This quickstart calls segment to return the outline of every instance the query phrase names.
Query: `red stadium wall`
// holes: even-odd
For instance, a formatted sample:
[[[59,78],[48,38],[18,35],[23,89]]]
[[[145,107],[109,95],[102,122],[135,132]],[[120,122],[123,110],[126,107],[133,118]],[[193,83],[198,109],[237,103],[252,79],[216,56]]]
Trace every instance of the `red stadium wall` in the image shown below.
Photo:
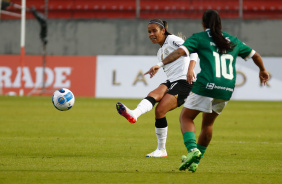
[[[76,96],[95,97],[96,67],[96,56],[47,56],[46,59],[47,60],[45,74],[46,87],[46,91],[47,92],[42,93],[42,79],[43,77],[42,60],[42,56],[31,56],[29,55],[25,56],[25,62],[23,72],[23,81],[22,85],[20,79],[21,73],[20,56],[14,55],[0,55],[0,92],[5,95],[8,94],[12,95],[13,94],[18,95],[21,88],[24,90],[24,95],[44,95],[49,95],[56,89],[63,88],[69,88]]]
[[[203,13],[206,9],[213,9],[218,10],[222,18],[239,18],[239,8],[240,10],[239,0],[139,0],[139,6],[135,0],[108,0],[104,1],[98,0],[50,0],[48,6],[48,18],[65,18],[69,19],[84,18],[88,19],[91,18],[136,18],[137,14],[139,14],[139,18],[147,19],[156,18],[177,18],[200,19]],[[243,0],[242,3],[243,19],[282,19],[282,0]],[[44,12],[45,8],[45,0],[29,0],[26,2],[29,9],[32,5],[39,11]],[[21,12],[11,6],[7,8],[8,11]],[[2,15],[2,18],[7,19],[12,19],[16,17]],[[21,0],[10,0],[12,3],[21,4]],[[32,13],[27,13],[27,18],[33,18]]]

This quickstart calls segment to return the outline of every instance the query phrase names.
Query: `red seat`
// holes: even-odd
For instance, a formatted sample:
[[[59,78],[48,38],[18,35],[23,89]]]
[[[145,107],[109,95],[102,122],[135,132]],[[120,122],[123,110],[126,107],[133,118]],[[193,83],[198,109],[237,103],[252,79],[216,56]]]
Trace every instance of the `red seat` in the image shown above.
[[[75,0],[50,0],[52,1],[48,1],[48,8],[50,11],[55,10],[71,10],[75,8],[74,5]]]
[[[244,10],[260,11],[269,10],[273,11],[280,10],[282,9],[282,1],[280,0],[270,0],[266,1],[262,0],[244,0],[243,2],[243,6]]]
[[[82,10],[76,10],[78,11],[74,11],[73,18],[114,18],[135,18],[136,16],[134,11],[129,11],[125,10],[121,11],[103,10],[90,10],[86,11]]]
[[[73,18],[135,18],[136,16],[135,7],[136,9],[136,1],[134,0],[118,0],[120,1],[114,0],[109,0],[105,1],[97,0],[76,0],[74,4],[76,10],[73,13]]]
[[[165,18],[192,18],[197,19],[201,18],[204,11],[208,9],[215,9],[222,13],[223,18],[238,18],[239,10],[239,0],[232,0],[228,1],[224,0],[216,0],[212,1],[208,0],[189,0],[191,1],[183,0],[153,0],[155,1],[147,0],[140,0],[140,18],[150,18],[154,17]]]
[[[281,0],[270,0],[266,1],[258,0],[244,0],[243,7],[243,18],[248,19],[281,19],[282,17],[282,4]]]
[[[214,9],[238,9],[239,7],[239,1],[237,0],[232,0],[228,1],[224,0],[216,0],[212,1],[208,0],[189,0],[191,1],[183,0],[153,0],[155,1],[149,0],[141,0],[140,3],[140,8],[143,10],[186,10],[193,9],[197,10]]]
[[[74,7],[75,5],[75,9],[82,9],[87,10],[92,9],[97,10],[135,10],[136,6],[136,1],[134,0],[108,0],[104,1],[98,0],[75,0]]]
[[[33,6],[37,9],[44,9],[45,5],[43,0],[39,1],[37,0],[27,0],[26,2],[26,6],[27,8],[31,8],[31,6]],[[11,0],[10,2],[14,3],[15,4],[21,5],[21,0]],[[18,10],[15,8],[12,7],[14,6],[9,6],[7,10],[9,9],[10,10]]]

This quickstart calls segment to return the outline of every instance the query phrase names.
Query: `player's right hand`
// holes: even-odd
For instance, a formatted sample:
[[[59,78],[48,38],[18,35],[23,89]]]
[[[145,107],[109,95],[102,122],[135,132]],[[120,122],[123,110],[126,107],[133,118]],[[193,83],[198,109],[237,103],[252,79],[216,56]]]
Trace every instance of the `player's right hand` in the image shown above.
[[[266,83],[270,78],[269,73],[265,70],[261,71],[260,71],[259,75],[260,81],[264,86]]]
[[[158,71],[160,67],[159,65],[156,65],[152,67],[151,66],[150,70],[145,73],[144,74],[144,75],[149,74],[151,79]]]

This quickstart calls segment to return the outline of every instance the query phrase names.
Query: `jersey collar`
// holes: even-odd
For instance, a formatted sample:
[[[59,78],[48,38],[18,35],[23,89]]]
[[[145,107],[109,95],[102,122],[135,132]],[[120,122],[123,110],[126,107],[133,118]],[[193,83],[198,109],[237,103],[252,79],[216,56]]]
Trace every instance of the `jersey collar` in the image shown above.
[[[164,42],[161,46],[161,47],[166,44],[168,43],[167,40],[167,39],[169,35],[167,35]]]

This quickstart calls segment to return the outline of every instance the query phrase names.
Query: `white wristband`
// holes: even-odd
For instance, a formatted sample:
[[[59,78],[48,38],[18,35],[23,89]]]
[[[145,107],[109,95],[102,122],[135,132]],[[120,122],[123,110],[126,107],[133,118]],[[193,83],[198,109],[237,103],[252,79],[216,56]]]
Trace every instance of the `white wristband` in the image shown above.
[[[163,67],[164,66],[163,62],[160,62],[156,64],[160,67]]]

